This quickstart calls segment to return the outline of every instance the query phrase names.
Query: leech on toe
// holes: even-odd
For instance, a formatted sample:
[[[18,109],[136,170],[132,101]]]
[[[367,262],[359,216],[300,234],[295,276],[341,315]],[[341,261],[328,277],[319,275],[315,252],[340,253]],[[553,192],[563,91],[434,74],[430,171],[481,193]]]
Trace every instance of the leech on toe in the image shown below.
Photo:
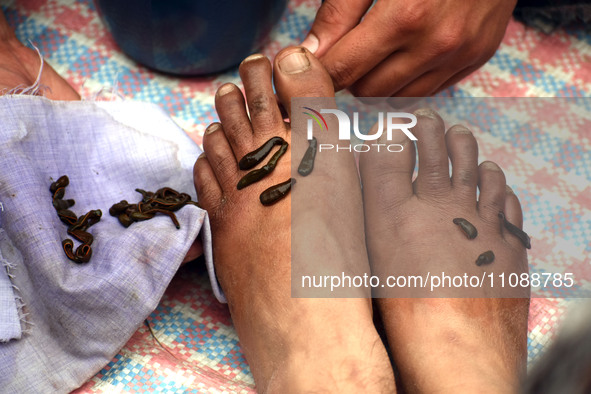
[[[494,261],[495,257],[494,253],[490,250],[479,255],[475,263],[478,266],[486,265],[491,263]]]
[[[273,205],[286,196],[289,192],[291,188],[296,182],[295,178],[290,178],[290,179],[277,185],[272,186],[261,193],[260,198],[261,203],[265,206]]]
[[[298,173],[303,176],[309,175],[312,171],[314,167],[314,163],[316,155],[317,149],[317,139],[314,137],[311,138],[313,139],[309,141],[309,146],[304,155],[298,167]]]
[[[241,178],[237,185],[237,189],[240,190],[262,179],[273,171],[275,168],[279,159],[284,155],[288,147],[288,143],[284,141],[280,148],[272,157],[266,165],[259,169],[256,169],[250,172]]]
[[[283,138],[277,136],[273,137],[267,141],[260,147],[252,152],[248,153],[240,160],[239,165],[239,170],[248,170],[254,167],[262,161],[268,155],[272,148],[276,145],[282,145],[287,143]]]
[[[474,225],[473,225],[467,220],[463,218],[454,218],[453,221],[454,224],[458,225],[465,234],[469,240],[476,238],[477,234],[478,234],[477,230]]]
[[[503,224],[507,231],[519,238],[520,240],[527,249],[531,249],[531,240],[527,233],[522,230],[508,221],[505,216],[504,212],[500,211],[498,216],[503,222]]]

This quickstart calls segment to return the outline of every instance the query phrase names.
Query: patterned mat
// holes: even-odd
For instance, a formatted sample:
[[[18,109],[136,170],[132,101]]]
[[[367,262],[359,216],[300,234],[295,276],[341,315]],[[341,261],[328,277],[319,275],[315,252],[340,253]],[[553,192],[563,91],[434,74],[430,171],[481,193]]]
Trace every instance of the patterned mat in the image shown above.
[[[148,320],[149,324],[140,328],[116,357],[78,392],[223,392],[253,392],[253,380],[242,353],[226,307],[215,301],[203,269],[198,265],[181,269],[158,307]],[[86,98],[93,98],[99,91],[110,90],[126,98],[154,102],[169,112],[175,121],[199,144],[206,125],[217,120],[213,102],[215,89],[225,82],[240,84],[237,69],[212,77],[180,79],[159,74],[138,65],[121,53],[101,22],[91,0],[22,0],[3,2],[5,14],[22,42],[31,41],[58,72],[62,75]],[[480,139],[483,158],[494,160],[504,168],[513,187],[523,204],[526,228],[542,229],[535,236],[529,261],[534,267],[549,260],[579,267],[578,276],[589,278],[591,243],[591,128],[579,125],[571,129],[522,132],[511,144],[503,133],[484,135]],[[512,20],[500,48],[494,57],[478,71],[440,95],[455,97],[498,97],[591,96],[591,28],[562,29],[547,35]],[[262,53],[271,57],[285,46],[299,43],[303,39],[319,5],[319,0],[293,0]],[[534,299],[531,304],[529,328],[529,359],[533,362],[556,333],[556,325],[571,301],[560,299]]]

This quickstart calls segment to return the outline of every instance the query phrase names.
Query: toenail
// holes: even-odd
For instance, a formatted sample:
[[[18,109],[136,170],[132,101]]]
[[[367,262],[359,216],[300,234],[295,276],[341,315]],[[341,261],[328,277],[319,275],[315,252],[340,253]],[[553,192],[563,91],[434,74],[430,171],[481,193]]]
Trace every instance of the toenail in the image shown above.
[[[253,54],[244,59],[241,64],[243,64],[252,61],[260,59],[265,57],[264,55],[260,54]]]
[[[205,134],[210,134],[220,129],[220,124],[218,123],[214,123],[210,125],[209,125],[207,129],[205,130]]]
[[[299,48],[289,53],[279,60],[278,65],[282,72],[286,74],[294,74],[303,72],[310,69],[310,63],[306,53],[305,49]]]
[[[417,110],[413,113],[417,116],[427,117],[432,119],[436,119],[436,121],[439,117],[437,113],[431,109],[429,108],[422,108]]]
[[[451,131],[455,134],[472,134],[471,131],[464,126],[462,125],[455,125],[449,130]]]
[[[496,163],[489,161],[484,161],[486,162],[482,162],[480,166],[484,169],[488,170],[497,171],[501,171],[501,169]]]
[[[232,84],[225,84],[219,88],[217,92],[218,97],[219,96],[222,96],[227,94],[231,92],[235,89],[235,86]]]

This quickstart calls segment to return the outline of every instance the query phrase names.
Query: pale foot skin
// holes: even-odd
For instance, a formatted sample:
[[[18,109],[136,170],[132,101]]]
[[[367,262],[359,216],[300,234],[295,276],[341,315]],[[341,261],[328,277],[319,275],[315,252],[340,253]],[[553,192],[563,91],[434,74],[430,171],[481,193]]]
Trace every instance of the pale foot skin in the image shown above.
[[[196,187],[200,204],[209,212],[213,235],[214,259],[218,278],[228,300],[232,318],[259,391],[276,393],[327,392],[391,392],[395,390],[393,373],[384,347],[373,325],[370,299],[326,299],[292,298],[290,281],[291,239],[291,205],[289,196],[272,206],[263,206],[258,200],[262,190],[291,178],[290,156],[301,157],[306,146],[290,148],[270,176],[241,190],[235,187],[245,172],[238,169],[237,161],[272,137],[279,136],[290,142],[290,128],[284,122],[271,85],[272,64],[262,55],[252,55],[240,65],[240,74],[244,83],[250,118],[247,114],[244,97],[238,88],[231,84],[222,85],[216,95],[216,108],[221,121],[208,127],[203,140],[205,154],[197,160],[194,171]],[[274,79],[278,97],[289,112],[291,97],[334,97],[332,81],[316,59],[308,52],[300,48],[288,48],[277,55],[274,66]],[[337,163],[347,169],[338,177],[321,177],[318,194],[328,190],[342,197],[332,210],[311,211],[308,219],[318,221],[309,228],[322,228],[321,223],[346,212],[352,228],[357,228],[350,236],[363,243],[362,206],[358,180],[352,157],[342,156],[350,163]],[[329,242],[317,253],[325,253],[369,267],[365,249],[339,248],[333,251]],[[293,188],[310,186],[314,180],[299,180]],[[330,234],[319,234],[318,239],[331,238]],[[328,166],[337,164],[324,162]]]
[[[441,118],[430,110],[419,110],[417,114],[419,124],[412,130],[418,139],[419,172],[415,182],[411,181],[415,160],[415,148],[411,141],[404,137],[404,151],[397,154],[360,154],[360,171],[363,183],[367,240],[372,271],[390,275],[404,272],[449,271],[455,269],[471,273],[485,269],[474,264],[477,256],[488,249],[493,250],[497,258],[486,269],[504,270],[508,272],[527,272],[527,257],[525,248],[518,239],[503,228],[498,217],[499,210],[505,212],[507,219],[518,227],[522,227],[522,213],[518,199],[506,185],[503,171],[491,161],[478,165],[478,148],[474,135],[464,127],[454,125],[446,134]],[[491,393],[515,392],[526,365],[528,298],[392,298],[378,300],[390,347],[403,385],[408,392]],[[456,217],[467,218],[478,230],[477,239],[469,240],[451,221]],[[452,162],[453,173],[450,180],[448,156]],[[477,187],[481,192],[476,200]]]

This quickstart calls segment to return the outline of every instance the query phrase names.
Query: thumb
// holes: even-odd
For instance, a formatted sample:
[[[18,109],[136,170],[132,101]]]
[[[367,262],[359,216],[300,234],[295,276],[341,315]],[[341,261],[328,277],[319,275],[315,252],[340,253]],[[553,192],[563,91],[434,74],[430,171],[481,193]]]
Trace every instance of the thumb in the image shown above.
[[[308,35],[301,45],[305,47],[317,57],[322,56],[335,43],[358,24],[373,2],[372,0],[325,0],[319,9]]]

